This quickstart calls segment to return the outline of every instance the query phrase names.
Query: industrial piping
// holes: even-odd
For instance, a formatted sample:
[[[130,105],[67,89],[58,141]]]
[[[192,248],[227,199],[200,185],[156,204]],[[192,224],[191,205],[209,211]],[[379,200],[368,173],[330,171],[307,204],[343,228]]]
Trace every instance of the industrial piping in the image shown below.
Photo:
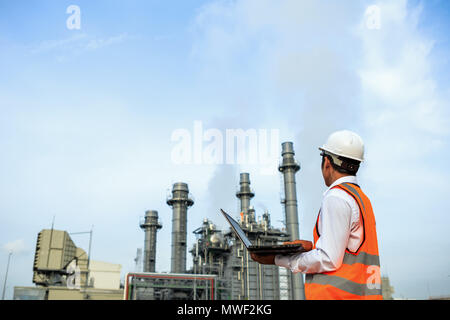
[[[144,221],[140,224],[140,228],[144,230],[145,234],[144,251],[144,263],[143,272],[155,272],[156,250],[157,230],[162,228],[162,225],[158,221],[158,211],[150,210],[146,211]]]
[[[187,209],[195,203],[189,196],[188,184],[181,182],[177,183],[173,184],[172,196],[167,199],[167,204],[172,207],[173,214],[172,217],[172,241],[171,264],[171,273],[186,273],[186,249],[187,227]]]
[[[294,156],[295,155],[292,142],[284,142],[282,145],[282,162],[279,167],[279,171],[283,174],[285,198],[284,201],[286,226],[287,232],[291,241],[300,239],[299,232],[297,201],[296,188],[295,173],[300,170],[300,166],[295,159]],[[293,300],[305,300],[303,279],[300,273],[295,274],[291,274],[291,296]]]

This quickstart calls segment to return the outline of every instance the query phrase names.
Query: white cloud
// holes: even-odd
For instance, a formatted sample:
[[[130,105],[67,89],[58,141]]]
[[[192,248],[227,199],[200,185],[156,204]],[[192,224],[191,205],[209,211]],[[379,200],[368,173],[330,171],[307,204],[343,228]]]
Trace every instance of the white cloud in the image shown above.
[[[79,42],[80,43],[86,39],[87,39],[87,35],[83,33],[77,33],[68,38],[55,40],[45,40],[34,46],[30,50],[32,54],[44,53],[53,50],[60,50],[63,48],[68,49],[72,49],[79,46]]]
[[[128,35],[125,33],[124,33],[117,35],[102,39],[103,38],[96,38],[92,39],[86,44],[85,49],[88,50],[94,50],[109,46],[114,44],[118,44],[122,42],[127,39]]]
[[[418,21],[422,9],[420,6],[410,8],[405,0],[395,2],[380,2],[379,4],[383,25],[379,30],[369,30],[361,26],[358,31],[363,45],[362,65],[359,71],[363,93],[363,119],[367,134],[366,143],[369,148],[371,166],[367,173],[374,181],[379,181],[379,172],[383,171],[388,176],[395,176],[403,181],[431,183],[433,180],[435,185],[443,185],[448,173],[441,168],[429,165],[434,157],[440,153],[448,140],[449,128],[449,106],[447,92],[439,91],[432,72],[430,55],[434,41],[423,36],[418,27]],[[387,181],[384,183],[395,183],[395,181]]]
[[[103,38],[86,34],[87,33],[77,33],[68,38],[56,40],[47,40],[43,41],[38,44],[31,47],[30,52],[32,54],[55,54],[60,61],[66,60],[67,58],[90,52],[111,46],[119,44],[131,38],[127,33],[122,33]]]
[[[370,127],[382,125],[395,126],[395,131],[405,131],[400,128],[433,135],[447,135],[449,126],[448,119],[448,104],[444,96],[438,91],[431,72],[430,55],[434,42],[421,35],[417,26],[418,13],[420,13],[420,7],[408,11],[406,1],[380,4],[383,27],[375,31],[361,27],[359,31],[363,45],[364,54],[362,67],[359,72],[366,101],[366,125]]]
[[[2,249],[8,252],[12,252],[14,254],[19,254],[27,251],[27,248],[25,243],[23,239],[19,239],[11,242],[9,242],[2,246]]]

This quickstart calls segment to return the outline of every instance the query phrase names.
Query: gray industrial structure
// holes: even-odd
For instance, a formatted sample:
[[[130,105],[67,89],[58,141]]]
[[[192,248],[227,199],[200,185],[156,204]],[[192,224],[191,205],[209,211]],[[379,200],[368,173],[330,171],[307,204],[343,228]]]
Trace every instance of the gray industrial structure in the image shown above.
[[[193,231],[197,239],[190,251],[193,259],[193,266],[191,270],[186,270],[187,210],[194,204],[186,182],[173,183],[172,193],[167,200],[167,204],[172,207],[172,240],[171,273],[154,273],[156,244],[156,232],[160,227],[156,211],[147,211],[144,222],[140,227],[145,230],[144,263],[144,273],[129,273],[126,278],[125,299],[251,299],[266,300],[289,299],[304,299],[303,279],[300,274],[293,275],[284,269],[274,265],[262,265],[253,261],[241,241],[237,239],[231,229],[225,231],[219,230],[209,219],[204,219],[202,226]],[[268,210],[264,212],[261,218],[257,219],[255,211],[250,202],[255,195],[250,186],[250,178],[248,173],[240,173],[239,190],[235,193],[240,202],[240,211],[239,223],[254,245],[270,245],[279,244],[285,241],[299,239],[299,230],[295,174],[301,168],[295,159],[292,142],[284,142],[282,146],[282,161],[279,168],[284,180],[284,197],[281,201],[285,210],[286,232],[272,227]],[[214,288],[208,287],[210,280]]]
[[[66,231],[53,229],[53,225],[51,229],[43,229],[38,234],[33,266],[33,282],[35,287],[26,287],[18,286],[14,287],[14,300],[119,300],[123,298],[123,291],[120,287],[120,274],[121,266],[99,261],[91,261],[88,254],[82,249],[76,246],[69,234],[92,233],[92,232],[82,232],[70,233]]]
[[[296,186],[295,173],[300,170],[300,166],[294,157],[293,142],[284,142],[282,145],[282,162],[279,167],[279,171],[283,174],[284,186],[284,192],[285,196],[282,200],[285,210],[285,219],[287,232],[291,241],[293,240],[300,239],[299,233],[298,214],[297,203]],[[304,287],[302,275],[298,273],[296,274],[291,274],[290,278],[291,284],[290,286],[291,290],[291,299],[296,300],[302,300],[305,298],[304,293]]]
[[[254,193],[252,191],[250,187],[250,183],[249,174],[247,173],[241,173],[240,176],[240,188],[238,192],[237,191],[236,196],[240,201],[240,211],[243,213],[247,213],[250,207],[250,200],[254,197]]]
[[[35,254],[33,268],[33,283],[39,286],[66,286],[68,281],[71,279],[69,270],[74,263],[80,270],[80,283],[85,284],[88,277],[88,256],[84,250],[76,246],[67,231],[57,230],[53,229],[45,229],[39,232],[37,237]]]
[[[158,221],[158,212],[156,211],[150,210],[146,212],[143,222],[140,223],[140,227],[144,230],[145,234],[144,251],[144,261],[143,272],[155,272],[156,250],[157,230],[162,228],[162,225]]]
[[[194,204],[194,202],[189,195],[188,184],[181,182],[173,184],[172,195],[167,200],[167,204],[172,207],[173,211],[172,216],[172,240],[171,263],[171,273],[186,273],[186,259],[187,225],[187,209]]]

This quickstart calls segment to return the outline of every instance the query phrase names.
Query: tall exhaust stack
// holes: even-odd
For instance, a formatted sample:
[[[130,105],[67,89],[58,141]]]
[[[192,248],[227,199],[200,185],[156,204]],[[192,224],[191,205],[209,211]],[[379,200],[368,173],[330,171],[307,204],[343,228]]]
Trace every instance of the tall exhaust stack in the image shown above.
[[[195,203],[189,196],[189,191],[187,183],[178,182],[173,185],[172,196],[167,199],[167,204],[172,207],[173,212],[172,221],[172,241],[171,264],[171,273],[186,273],[186,249],[187,227],[187,209]]]
[[[298,239],[300,239],[299,232],[297,201],[296,187],[295,174],[300,170],[300,166],[295,159],[294,156],[295,155],[292,142],[284,142],[282,145],[282,162],[279,167],[279,171],[283,174],[285,198],[284,201],[285,213],[285,217],[287,232],[291,241]],[[295,300],[305,300],[303,279],[300,273],[295,274],[291,274],[291,297]]]
[[[156,250],[157,230],[162,228],[162,225],[158,221],[158,211],[150,210],[146,211],[144,220],[140,223],[140,227],[144,230],[145,234],[144,251],[144,263],[143,272],[155,272]]]
[[[254,197],[254,193],[252,191],[250,187],[250,184],[249,173],[240,173],[240,188],[238,192],[237,190],[236,197],[240,199],[241,208],[240,210],[246,215],[248,211],[250,206],[250,199]]]

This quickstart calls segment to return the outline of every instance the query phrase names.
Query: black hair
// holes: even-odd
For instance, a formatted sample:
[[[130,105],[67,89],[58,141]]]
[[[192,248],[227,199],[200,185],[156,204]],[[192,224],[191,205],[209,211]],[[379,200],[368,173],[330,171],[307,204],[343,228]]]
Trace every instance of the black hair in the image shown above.
[[[339,156],[338,155],[338,159],[342,161],[341,167],[336,164],[335,164],[331,155],[330,155],[323,152],[321,153],[322,157],[322,162],[321,167],[323,168],[325,157],[328,158],[332,166],[332,168],[340,173],[346,174],[350,175],[355,176],[359,168],[360,162],[360,161],[355,160]]]

